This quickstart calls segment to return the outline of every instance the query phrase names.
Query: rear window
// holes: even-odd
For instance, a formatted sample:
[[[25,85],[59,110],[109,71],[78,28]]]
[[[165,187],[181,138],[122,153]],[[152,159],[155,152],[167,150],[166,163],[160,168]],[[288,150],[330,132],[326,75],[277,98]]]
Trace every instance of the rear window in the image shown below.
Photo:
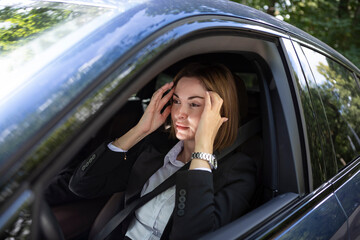
[[[326,114],[329,130],[336,157],[336,165],[326,164],[329,167],[337,167],[332,172],[336,172],[360,154],[360,126],[359,122],[360,116],[360,92],[354,74],[345,67],[317,52],[303,46],[303,50],[309,62],[315,81],[309,83],[309,88],[315,88],[319,94]],[[330,155],[327,161],[331,161]]]

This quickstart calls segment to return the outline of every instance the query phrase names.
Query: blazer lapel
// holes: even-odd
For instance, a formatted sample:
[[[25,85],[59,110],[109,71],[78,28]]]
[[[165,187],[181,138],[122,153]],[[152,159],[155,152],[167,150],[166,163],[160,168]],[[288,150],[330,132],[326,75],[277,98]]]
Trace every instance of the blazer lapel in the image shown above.
[[[130,203],[139,196],[142,189],[147,180],[161,167],[163,166],[165,154],[159,152],[153,149],[149,149],[152,151],[143,151],[139,156],[134,164],[132,168],[126,192],[125,193],[125,205]]]

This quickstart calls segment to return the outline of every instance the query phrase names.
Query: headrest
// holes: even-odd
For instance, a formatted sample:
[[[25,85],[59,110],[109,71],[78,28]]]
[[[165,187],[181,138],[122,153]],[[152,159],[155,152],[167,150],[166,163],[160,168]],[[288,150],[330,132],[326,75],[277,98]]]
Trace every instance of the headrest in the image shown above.
[[[245,84],[244,82],[238,75],[234,74],[233,73],[237,89],[238,95],[238,101],[240,116],[241,123],[245,123],[243,121],[247,118],[248,112],[248,98]]]

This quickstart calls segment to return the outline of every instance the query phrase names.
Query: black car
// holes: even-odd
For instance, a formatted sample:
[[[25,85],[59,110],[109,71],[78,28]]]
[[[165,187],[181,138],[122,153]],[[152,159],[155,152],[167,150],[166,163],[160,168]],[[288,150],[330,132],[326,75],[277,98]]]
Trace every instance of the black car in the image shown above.
[[[85,239],[98,214],[109,198],[86,200],[73,195],[66,186],[74,168],[102,142],[117,137],[135,124],[141,116],[154,90],[171,79],[184,64],[194,61],[212,61],[224,64],[242,80],[238,90],[244,104],[240,106],[242,118],[240,132],[243,137],[233,149],[244,152],[255,161],[257,166],[257,190],[251,212],[202,238],[209,239],[358,239],[360,231],[360,70],[336,51],[315,38],[288,24],[259,11],[233,2],[204,0],[175,0],[95,1],[29,1],[0,3],[1,20],[0,31],[4,31],[0,55],[0,239]]]

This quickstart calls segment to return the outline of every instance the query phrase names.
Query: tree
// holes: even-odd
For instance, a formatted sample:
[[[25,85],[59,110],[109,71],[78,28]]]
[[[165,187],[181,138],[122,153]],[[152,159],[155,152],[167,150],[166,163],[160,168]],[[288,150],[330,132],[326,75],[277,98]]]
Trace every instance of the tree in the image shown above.
[[[44,8],[15,8],[5,7],[0,10],[0,21],[2,24],[0,27],[0,53],[7,52],[14,49],[19,46],[20,46],[34,38],[38,34],[62,21],[66,20],[69,16],[71,12],[67,10]]]
[[[321,40],[338,51],[350,60],[357,66],[360,67],[360,57],[359,53],[360,47],[360,0],[275,0],[232,0],[255,8],[256,8],[283,20],[305,31]]]

